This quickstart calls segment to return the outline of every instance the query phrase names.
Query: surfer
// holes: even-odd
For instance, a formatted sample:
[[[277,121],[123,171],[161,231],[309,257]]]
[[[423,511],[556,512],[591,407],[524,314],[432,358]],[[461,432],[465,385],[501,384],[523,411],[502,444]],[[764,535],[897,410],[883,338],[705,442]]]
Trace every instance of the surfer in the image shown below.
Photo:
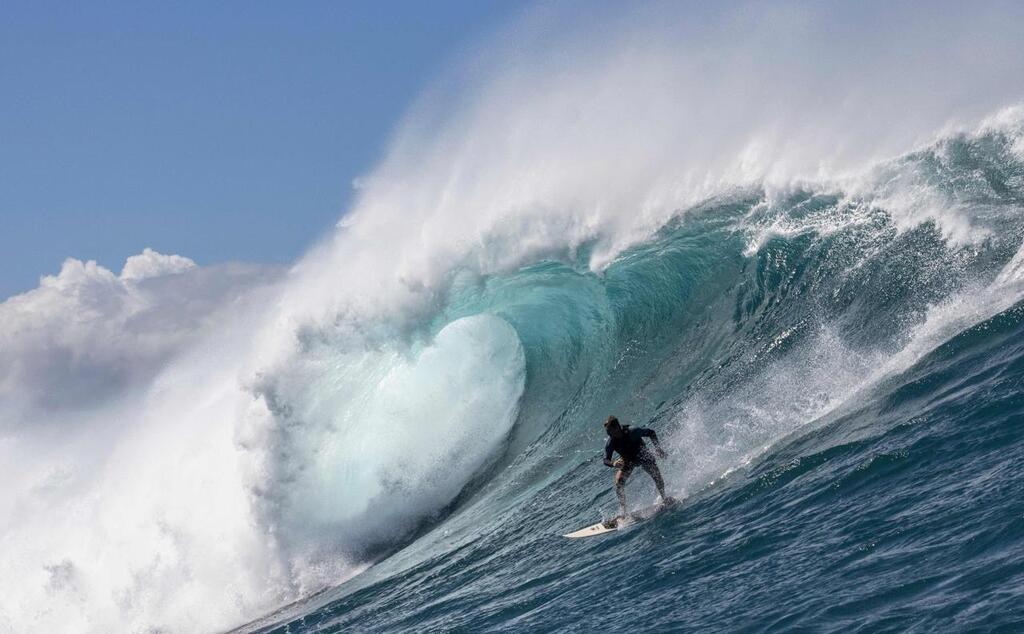
[[[620,508],[620,517],[626,517],[625,485],[634,468],[639,466],[652,477],[663,505],[670,504],[675,501],[666,495],[664,482],[655,458],[648,449],[643,439],[650,438],[654,445],[654,449],[658,458],[665,458],[667,454],[662,448],[655,431],[648,428],[632,428],[627,425],[623,426],[615,416],[609,416],[604,423],[604,428],[609,437],[605,445],[604,465],[617,469],[614,478],[614,485]],[[620,457],[612,462],[613,452],[618,453]]]

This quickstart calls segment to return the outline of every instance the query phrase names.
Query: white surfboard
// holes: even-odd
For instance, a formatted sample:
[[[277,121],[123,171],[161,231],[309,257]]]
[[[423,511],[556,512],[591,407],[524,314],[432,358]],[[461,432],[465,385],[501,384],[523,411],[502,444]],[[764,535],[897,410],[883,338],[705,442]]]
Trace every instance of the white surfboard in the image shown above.
[[[651,505],[630,513],[627,517],[618,517],[602,521],[562,536],[569,538],[578,538],[595,536],[619,530],[640,521],[644,521],[656,515],[661,511],[676,504],[676,499],[669,502]]]
[[[564,535],[564,537],[571,538],[579,538],[599,535],[618,530],[618,518],[614,518],[610,520],[606,520]]]

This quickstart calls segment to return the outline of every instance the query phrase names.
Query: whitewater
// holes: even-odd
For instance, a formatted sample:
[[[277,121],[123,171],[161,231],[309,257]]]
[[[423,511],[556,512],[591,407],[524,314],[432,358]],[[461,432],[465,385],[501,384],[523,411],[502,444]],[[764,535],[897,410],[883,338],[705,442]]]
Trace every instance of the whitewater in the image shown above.
[[[572,3],[538,6],[471,47],[409,108],[378,166],[355,183],[356,199],[332,231],[291,267],[233,263],[209,265],[144,248],[118,271],[71,258],[37,287],[0,305],[0,631],[586,631],[619,623],[646,630],[1012,630],[1024,627],[1024,102],[1024,7],[1014,3],[962,5],[865,4],[861,9],[819,4],[738,5],[661,4],[587,12]],[[568,541],[559,535],[615,514],[610,471],[600,463],[603,418],[655,428],[671,451],[661,468],[679,507],[608,537]],[[641,473],[629,483],[631,505],[650,504],[654,489]]]

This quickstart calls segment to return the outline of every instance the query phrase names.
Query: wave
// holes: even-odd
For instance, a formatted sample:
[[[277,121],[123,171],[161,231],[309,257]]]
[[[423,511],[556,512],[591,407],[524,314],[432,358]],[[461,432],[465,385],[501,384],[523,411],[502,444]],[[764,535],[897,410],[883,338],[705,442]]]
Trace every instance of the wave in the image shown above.
[[[495,625],[483,607],[441,609],[438,616],[402,598],[401,586],[435,578],[439,597],[455,592],[442,577],[460,578],[482,596],[501,596],[484,578],[508,576],[510,584],[548,574],[490,561],[509,557],[521,547],[550,550],[553,560],[574,569],[602,560],[566,553],[541,542],[545,536],[597,518],[614,508],[604,470],[595,467],[602,433],[599,423],[608,412],[664,430],[673,455],[662,465],[674,494],[684,497],[694,516],[715,517],[739,536],[753,513],[776,516],[763,497],[799,477],[820,479],[823,464],[869,448],[873,456],[836,486],[854,487],[859,480],[878,483],[902,465],[903,450],[879,454],[876,448],[893,430],[937,414],[920,400],[941,399],[952,388],[935,386],[974,373],[959,365],[998,349],[1019,330],[1024,281],[1016,274],[1024,227],[1020,214],[1024,164],[1013,149],[1022,130],[1017,123],[966,135],[954,135],[880,169],[916,172],[941,160],[949,173],[987,175],[985,186],[966,190],[950,180],[937,181],[937,192],[978,215],[969,218],[979,240],[958,245],[932,220],[904,231],[876,199],[798,189],[774,198],[761,191],[741,191],[688,210],[649,241],[628,250],[598,273],[587,269],[585,248],[574,262],[541,262],[507,274],[457,279],[431,323],[442,324],[469,314],[495,314],[515,329],[525,354],[527,383],[503,459],[463,491],[454,513],[357,579],[245,627],[257,631],[301,617],[303,624],[355,625],[376,629],[436,625],[454,618]],[[537,627],[551,627],[566,616],[549,614]],[[463,566],[482,571],[464,578]],[[686,548],[714,548],[711,542]]]
[[[608,485],[592,462],[602,431],[594,423],[611,413],[660,428],[675,451],[665,470],[675,492],[694,495],[731,468],[754,463],[781,440],[842,414],[942,343],[1020,301],[1024,194],[1024,114],[1011,103],[1016,64],[969,65],[978,37],[999,60],[1020,47],[1008,20],[987,9],[957,19],[962,47],[949,46],[947,23],[890,15],[907,28],[875,51],[856,47],[861,30],[810,6],[789,13],[726,11],[695,30],[613,20],[529,51],[496,51],[482,69],[461,69],[446,81],[469,85],[453,99],[427,96],[401,128],[383,165],[360,183],[360,198],[335,231],[288,272],[259,274],[234,286],[208,271],[172,266],[148,271],[149,281],[75,264],[54,283],[0,305],[5,342],[42,314],[61,314],[28,346],[3,348],[7,367],[20,368],[41,348],[56,358],[91,360],[46,384],[45,394],[71,385],[90,393],[87,376],[109,366],[138,368],[62,409],[14,396],[35,385],[43,371],[0,375],[5,409],[0,464],[18,476],[3,488],[0,563],[13,573],[0,586],[0,625],[17,630],[58,623],[70,629],[206,630],[226,627],[359,574],[355,585],[448,553],[484,535],[557,521],[548,499],[570,517],[597,512]],[[905,50],[946,51],[942,69],[897,54]],[[112,314],[133,324],[133,346],[104,326]],[[535,36],[532,16],[512,30],[515,41]],[[944,124],[997,113],[964,131]],[[184,297],[207,298],[183,312],[173,308]],[[824,24],[839,28],[827,43],[817,34]],[[612,38],[595,51],[592,28]],[[75,323],[75,338],[49,336]],[[820,53],[830,64],[808,65]]]

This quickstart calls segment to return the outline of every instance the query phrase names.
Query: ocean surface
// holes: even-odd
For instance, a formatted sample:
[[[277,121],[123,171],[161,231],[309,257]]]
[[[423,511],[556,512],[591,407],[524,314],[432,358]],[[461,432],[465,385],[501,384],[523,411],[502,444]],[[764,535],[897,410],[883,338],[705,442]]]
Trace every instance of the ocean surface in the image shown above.
[[[876,168],[877,190],[853,195],[809,186],[770,196],[759,188],[731,192],[687,210],[649,240],[622,253],[600,275],[587,270],[585,248],[576,262],[539,261],[512,272],[457,281],[431,323],[435,333],[470,316],[488,315],[511,327],[525,357],[525,382],[517,415],[496,460],[479,468],[453,501],[429,514],[400,541],[364,542],[375,565],[355,577],[239,629],[253,632],[414,631],[919,631],[1021,631],[1024,627],[1024,174],[1020,121],[972,134],[955,134]],[[679,506],[615,533],[576,541],[560,535],[615,514],[612,472],[601,464],[602,419],[613,412],[629,424],[653,427],[672,450],[662,469]],[[984,237],[957,245],[933,221],[899,229],[880,197],[882,188],[909,181],[967,215]],[[630,504],[639,508],[655,498],[650,479],[638,472],[627,486]],[[426,477],[445,479],[450,459],[441,443]]]

